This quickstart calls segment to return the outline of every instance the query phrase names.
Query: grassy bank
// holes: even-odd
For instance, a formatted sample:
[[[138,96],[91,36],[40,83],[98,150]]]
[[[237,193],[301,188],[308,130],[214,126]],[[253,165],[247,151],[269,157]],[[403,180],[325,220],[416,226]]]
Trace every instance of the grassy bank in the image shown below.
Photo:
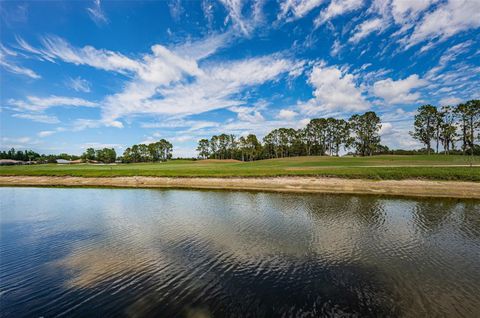
[[[311,176],[376,179],[389,180],[412,179],[451,180],[480,181],[480,167],[469,167],[470,163],[480,165],[480,157],[471,158],[463,156],[426,155],[406,156],[396,156],[387,155],[364,158],[358,157],[337,158],[333,157],[304,157],[264,160],[252,162],[174,160],[164,163],[150,163],[103,165],[82,164],[72,165],[59,165],[55,164],[24,166],[6,166],[0,167],[0,175],[7,176],[61,176],[94,177],[147,176],[170,177],[257,177],[280,176]]]

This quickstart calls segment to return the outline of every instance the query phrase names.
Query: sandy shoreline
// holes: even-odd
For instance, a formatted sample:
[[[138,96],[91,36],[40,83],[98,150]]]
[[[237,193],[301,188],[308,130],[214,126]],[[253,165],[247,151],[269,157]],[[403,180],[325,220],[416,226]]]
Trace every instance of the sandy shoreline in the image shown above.
[[[311,193],[338,193],[361,194],[375,194],[430,197],[475,198],[480,199],[480,183],[472,182],[413,180],[385,180],[379,181],[371,180],[310,177],[282,177],[260,178],[180,178],[158,177],[109,177],[95,178],[73,177],[27,176],[0,176],[0,186],[54,186],[77,187],[118,187],[141,188],[180,188],[203,189],[247,190],[264,191]]]

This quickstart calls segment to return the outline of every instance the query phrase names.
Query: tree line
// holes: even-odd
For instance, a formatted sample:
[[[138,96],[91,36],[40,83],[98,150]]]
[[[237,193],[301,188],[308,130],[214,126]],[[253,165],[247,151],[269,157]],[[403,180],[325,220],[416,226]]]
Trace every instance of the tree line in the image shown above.
[[[32,150],[16,150],[14,147],[9,150],[5,151],[0,151],[0,159],[8,159],[28,162],[30,161],[34,161],[38,163],[56,163],[56,159],[75,160],[81,158],[76,155],[71,155],[66,153],[62,153],[57,155],[51,154],[48,155],[44,154],[40,154]]]
[[[462,154],[480,154],[480,147],[474,142],[480,140],[480,100],[471,100],[460,104],[456,106],[446,106],[438,107],[430,105],[424,105],[419,107],[414,118],[414,129],[410,133],[412,137],[423,144],[429,154],[433,151],[433,146],[435,146],[435,152],[439,153],[439,145],[443,148],[444,153],[447,154],[456,150],[456,144],[460,142],[460,147]]]
[[[105,148],[101,149],[87,148],[85,152],[82,154],[81,159],[85,161],[98,161],[104,163],[113,163],[116,161],[117,157],[116,152],[114,148]]]
[[[146,145],[144,144],[134,145],[125,149],[123,156],[118,157],[114,148],[105,148],[101,149],[87,148],[81,156],[71,155],[64,153],[57,155],[43,155],[31,150],[16,150],[13,148],[7,151],[0,151],[0,159],[9,159],[21,161],[34,161],[38,163],[56,163],[56,159],[72,160],[76,160],[80,159],[85,162],[92,162],[113,163],[119,160],[126,163],[135,162],[150,162],[165,161],[172,158],[173,145],[169,141],[162,139],[157,142]]]
[[[162,139],[156,143],[134,145],[125,149],[122,158],[122,162],[128,163],[145,162],[152,162],[165,161],[172,158],[173,145],[169,141]]]
[[[200,158],[207,159],[235,159],[245,161],[264,159],[316,155],[333,155],[338,156],[341,149],[353,149],[357,155],[370,156],[389,148],[380,144],[380,134],[381,124],[380,119],[375,112],[370,111],[363,114],[355,114],[348,120],[332,118],[324,118],[312,119],[304,129],[282,128],[274,129],[265,136],[260,142],[255,134],[251,134],[237,138],[234,134],[225,134],[215,135],[208,139],[199,139],[197,150]]]

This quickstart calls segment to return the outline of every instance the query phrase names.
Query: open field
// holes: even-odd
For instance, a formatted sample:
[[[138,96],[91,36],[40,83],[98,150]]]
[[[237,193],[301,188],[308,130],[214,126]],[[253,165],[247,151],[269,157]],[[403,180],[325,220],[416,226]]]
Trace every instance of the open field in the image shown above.
[[[266,160],[251,162],[235,162],[175,160],[164,163],[148,163],[105,165],[79,164],[73,165],[59,165],[55,164],[24,166],[6,166],[0,167],[0,176],[63,176],[86,177],[115,177],[138,176],[167,177],[262,177],[285,176],[312,176],[386,180],[419,179],[444,180],[480,181],[480,157],[471,158],[467,156],[423,155],[408,156],[390,155],[369,157],[302,157]]]

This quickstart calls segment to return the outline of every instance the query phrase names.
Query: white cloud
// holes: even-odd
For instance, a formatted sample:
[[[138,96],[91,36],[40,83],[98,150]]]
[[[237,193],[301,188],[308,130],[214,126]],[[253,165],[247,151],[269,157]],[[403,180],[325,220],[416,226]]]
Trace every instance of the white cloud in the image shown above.
[[[257,26],[263,22],[262,5],[263,7],[264,0],[258,0],[253,3],[251,10],[250,16],[246,17],[244,15],[244,0],[219,0],[224,6],[228,13],[228,14],[225,20],[226,25],[230,20],[232,23],[234,28],[239,31],[245,36],[250,36],[251,33]]]
[[[325,0],[286,0],[280,3],[280,12],[277,17],[280,21],[280,19],[286,19],[287,22],[289,22],[302,18],[308,14],[312,10],[316,8],[322,4]]]
[[[356,43],[357,43],[361,40],[366,37],[370,34],[376,31],[381,31],[386,24],[383,19],[379,18],[373,18],[375,19],[367,20],[365,21],[356,27],[353,35],[350,37],[349,42]]]
[[[190,147],[174,147],[173,152],[173,157],[176,158],[197,158],[198,154],[194,148]]]
[[[184,11],[182,4],[180,0],[172,0],[174,1],[170,1],[168,5],[171,17],[176,21],[179,21]]]
[[[30,69],[22,66],[17,65],[15,62],[11,61],[8,57],[9,56],[15,56],[19,55],[16,52],[9,49],[0,44],[0,65],[6,70],[12,73],[26,76],[34,79],[38,79],[42,77],[41,76],[37,74],[37,73]]]
[[[194,61],[190,61],[191,66],[187,73],[195,78],[188,82],[179,81],[182,71],[177,73],[179,78],[170,78],[170,82],[164,81],[157,81],[147,82],[141,79],[135,79],[127,85],[123,92],[107,97],[104,104],[104,114],[106,118],[114,119],[133,114],[186,115],[197,114],[216,109],[237,106],[241,106],[244,102],[233,97],[250,87],[274,80],[280,76],[298,67],[298,63],[277,56],[268,56],[209,65],[200,70]],[[178,64],[185,68],[188,63],[179,59]],[[175,67],[175,63],[168,63],[169,68]]]
[[[472,39],[464,42],[457,44],[447,49],[441,57],[437,66],[429,70],[425,76],[428,79],[435,79],[436,75],[448,65],[455,61],[458,56],[467,52],[473,43]]]
[[[305,127],[305,122],[301,120],[272,120],[261,122],[234,121],[224,124],[220,129],[216,129],[220,132],[232,133],[238,135],[245,135],[249,133],[257,134],[257,137],[261,138],[274,129],[282,127],[289,127],[297,129]]]
[[[391,123],[387,122],[382,122],[382,126],[379,132],[380,136],[386,136],[392,134],[393,130],[392,129],[393,127]]]
[[[48,124],[56,124],[60,123],[59,119],[55,116],[53,116],[42,114],[38,114],[20,113],[16,113],[11,116],[17,118],[18,118],[31,120],[37,122]]]
[[[101,1],[99,0],[94,0],[92,6],[92,7],[87,8],[87,12],[92,20],[98,25],[104,24],[108,23],[108,20],[106,16],[101,7]]]
[[[234,25],[240,29],[244,34],[248,35],[251,31],[248,24],[243,20],[242,11],[243,5],[243,1],[239,0],[220,0],[227,10],[228,12],[228,18],[229,18],[233,21]]]
[[[297,116],[299,114],[296,112],[291,110],[285,109],[281,109],[277,117],[281,119],[291,120]]]
[[[211,27],[213,23],[214,17],[214,11],[213,13],[214,6],[213,2],[212,2],[209,0],[202,0],[201,6],[205,17],[208,23],[208,26]]]
[[[342,48],[342,46],[339,40],[336,39],[333,44],[330,53],[330,55],[334,57],[338,55],[338,54]]]
[[[354,76],[342,70],[336,66],[327,66],[323,63],[314,67],[309,79],[309,83],[315,88],[314,93],[315,97],[299,107],[308,114],[312,114],[336,110],[349,111],[360,111],[368,109],[369,105],[362,94],[361,88],[356,85]]]
[[[74,90],[78,92],[83,92],[87,93],[90,92],[90,82],[80,77],[75,77],[77,78],[70,78],[66,81],[66,85]]]
[[[2,136],[0,139],[0,144],[3,149],[15,148],[16,149],[24,149],[31,148],[36,145],[40,143],[38,140],[35,140],[30,137],[14,137]]]
[[[199,120],[187,120],[175,118],[164,120],[158,122],[141,123],[141,128],[188,128],[189,131],[197,130],[209,127],[216,127],[220,126],[220,123],[211,121]]]
[[[448,106],[446,105],[452,106],[456,105],[462,102],[462,99],[454,97],[445,97],[440,100],[440,105],[443,106]]]
[[[375,82],[373,86],[373,93],[378,97],[380,97],[390,104],[403,104],[417,102],[420,97],[420,93],[416,92],[412,93],[412,90],[422,87],[428,84],[427,80],[420,79],[416,73],[404,79],[395,81],[389,78]]]
[[[41,138],[46,137],[52,135],[56,133],[56,131],[41,131],[37,134],[39,137],[43,137]]]
[[[194,139],[192,136],[188,135],[184,135],[180,136],[175,136],[171,138],[168,138],[173,142],[185,143],[184,142],[195,140]]]
[[[25,51],[46,60],[53,61],[57,59],[78,65],[88,65],[96,68],[124,73],[128,72],[132,76],[121,91],[115,94],[106,96],[101,103],[103,117],[99,120],[82,120],[77,122],[77,129],[97,126],[103,124],[120,128],[123,124],[117,119],[127,116],[142,114],[174,115],[181,116],[200,113],[216,109],[244,105],[243,101],[237,97],[247,89],[277,79],[282,75],[294,77],[299,75],[303,69],[304,61],[297,62],[274,55],[245,59],[244,60],[206,63],[200,68],[198,62],[214,53],[232,38],[231,33],[221,35],[213,35],[202,40],[192,42],[169,49],[161,45],[151,46],[152,53],[143,55],[141,59],[135,60],[118,53],[106,50],[101,50],[88,46],[77,48],[60,38],[53,36],[42,38],[43,48],[35,49],[19,38],[18,45]],[[37,109],[31,102],[14,101],[17,107]],[[252,114],[257,120],[261,114]]]
[[[15,74],[24,75],[31,78],[36,79],[38,79],[42,77],[32,70],[21,66],[19,66],[10,62],[5,61],[5,60],[0,58],[0,65],[2,66],[8,71]]]
[[[413,118],[410,117],[408,120],[397,121],[393,124],[390,122],[386,122],[384,116],[381,116],[382,120],[382,128],[380,133],[382,138],[381,143],[389,146],[390,149],[417,149],[421,147],[421,144],[415,140],[410,136],[409,131],[411,131],[413,123]]]
[[[332,0],[327,8],[321,11],[320,15],[315,19],[314,23],[316,27],[317,27],[332,19],[336,17],[350,12],[359,9],[363,4],[363,0]]]
[[[210,56],[215,53],[221,48],[225,46],[229,43],[234,39],[234,32],[229,31],[219,34],[213,34],[208,37],[201,40],[193,41],[188,41],[181,45],[176,46],[173,50],[173,53],[187,59],[194,59],[198,61]]]
[[[65,97],[52,95],[48,97],[27,96],[25,100],[20,100],[10,99],[9,104],[13,106],[20,111],[33,111],[37,112],[45,110],[52,107],[65,106],[88,107],[95,107],[99,104],[92,102],[79,98],[69,97]]]
[[[124,147],[124,145],[123,144],[113,143],[105,143],[91,142],[87,142],[79,146],[83,149],[92,148],[96,149],[109,148],[123,149]]]
[[[3,137],[1,138],[2,142],[11,142],[16,143],[23,144],[27,143],[31,141],[31,138],[29,137]]]
[[[460,32],[480,27],[480,1],[472,0],[451,0],[438,6],[434,11],[427,13],[415,27],[413,32],[410,37],[406,41],[406,49],[419,43],[426,41],[430,42],[426,49],[430,48],[434,45],[433,41],[441,42]]]
[[[418,17],[422,12],[428,8],[434,3],[439,0],[393,0],[391,4],[391,10],[393,18],[397,24],[412,24]]]
[[[39,48],[34,48],[21,38],[17,38],[17,43],[22,50],[35,55],[42,60],[46,60],[53,62],[57,59],[77,65],[86,65],[108,71],[115,71],[121,73],[132,72],[136,72],[140,71],[142,66],[140,62],[131,59],[119,53],[101,49],[96,49],[91,46],[86,46],[82,48],[76,48],[62,38],[55,36],[48,36],[41,39],[43,47]]]
[[[228,109],[236,113],[239,120],[249,122],[261,122],[265,120],[265,119],[258,109],[250,107],[232,107]]]

